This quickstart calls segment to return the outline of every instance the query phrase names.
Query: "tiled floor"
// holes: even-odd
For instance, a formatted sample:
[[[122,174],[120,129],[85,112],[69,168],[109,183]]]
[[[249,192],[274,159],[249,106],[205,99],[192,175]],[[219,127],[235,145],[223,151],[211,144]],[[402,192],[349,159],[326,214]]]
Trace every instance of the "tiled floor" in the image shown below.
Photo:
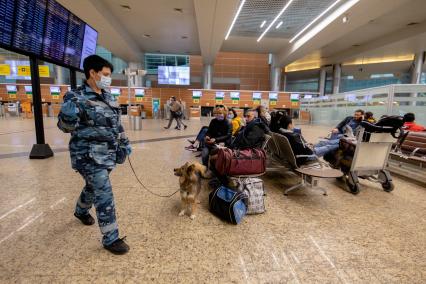
[[[54,119],[45,119],[46,140],[57,152],[54,157],[46,160],[29,160],[26,155],[34,141],[33,121],[0,118],[0,283],[74,282],[164,283],[426,283],[426,189],[395,177],[396,189],[391,193],[384,192],[379,185],[362,180],[361,194],[355,196],[341,189],[342,184],[333,180],[323,182],[323,186],[328,188],[328,197],[311,190],[298,191],[285,198],[282,190],[295,182],[294,176],[276,171],[265,175],[267,213],[261,215],[249,216],[238,226],[226,224],[209,213],[207,207],[208,190],[204,189],[198,217],[193,221],[186,217],[178,217],[179,199],[177,195],[168,199],[152,196],[138,185],[127,163],[118,167],[112,174],[112,178],[121,235],[126,235],[131,251],[125,256],[115,256],[101,248],[99,228],[82,226],[72,215],[76,199],[84,182],[70,167],[69,155],[65,150],[68,136],[57,131]],[[173,192],[178,186],[172,168],[194,159],[192,152],[183,151],[187,139],[175,137],[195,134],[202,124],[198,121],[191,121],[188,130],[182,131],[161,129],[164,122],[145,119],[143,131],[129,133],[131,140],[147,140],[147,143],[134,144],[133,163],[142,181],[152,189],[163,194]],[[326,134],[327,127],[302,126],[305,136],[311,141]],[[8,153],[18,153],[16,158],[5,158]],[[22,133],[6,134],[21,130],[30,130]],[[168,140],[155,139],[172,137]]]

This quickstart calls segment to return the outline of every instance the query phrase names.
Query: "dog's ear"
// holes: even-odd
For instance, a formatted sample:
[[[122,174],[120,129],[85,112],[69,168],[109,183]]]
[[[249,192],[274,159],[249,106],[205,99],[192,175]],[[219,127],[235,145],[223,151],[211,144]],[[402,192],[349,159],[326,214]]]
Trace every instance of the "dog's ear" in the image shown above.
[[[195,170],[195,166],[196,165],[192,164],[191,165],[187,167],[187,172],[188,174],[193,172]]]

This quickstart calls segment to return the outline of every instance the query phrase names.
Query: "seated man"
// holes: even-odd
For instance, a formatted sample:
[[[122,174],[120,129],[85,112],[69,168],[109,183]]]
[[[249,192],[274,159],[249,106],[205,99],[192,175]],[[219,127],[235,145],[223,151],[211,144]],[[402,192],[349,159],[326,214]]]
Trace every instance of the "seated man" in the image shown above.
[[[231,140],[231,135],[232,127],[230,122],[226,119],[227,111],[225,108],[220,107],[216,107],[213,113],[215,117],[210,123],[205,137],[205,145],[202,150],[202,161],[203,165],[208,166],[209,155],[211,151],[217,148],[217,144],[224,143],[226,147],[230,144]]]
[[[415,123],[415,114],[413,113],[406,113],[404,116],[404,129],[408,131],[417,132],[426,131],[426,128],[423,126]]]
[[[296,160],[297,165],[300,166],[304,164],[310,160],[315,160],[316,158],[315,154],[311,147],[299,132],[295,132],[291,116],[283,116],[280,120],[280,125],[281,127],[277,133],[284,135],[288,139],[293,152],[296,157]],[[305,157],[297,157],[302,155]]]
[[[343,120],[333,129],[332,130],[332,134],[329,140],[333,140],[341,138],[345,133],[346,127],[347,126],[351,129],[354,134],[356,129],[364,119],[364,111],[360,109],[359,109],[355,111],[353,116],[349,116],[347,117]]]
[[[269,129],[259,117],[258,119],[258,114],[256,110],[252,109],[247,111],[245,115],[246,125],[241,128],[235,138],[232,142],[230,146],[231,149],[258,148],[260,148],[265,138],[265,134],[269,132]]]

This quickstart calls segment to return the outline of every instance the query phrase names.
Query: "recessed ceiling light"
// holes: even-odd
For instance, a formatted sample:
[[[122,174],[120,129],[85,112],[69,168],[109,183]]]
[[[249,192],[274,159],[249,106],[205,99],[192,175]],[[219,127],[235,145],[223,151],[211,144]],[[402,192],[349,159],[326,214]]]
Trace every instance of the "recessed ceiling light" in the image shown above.
[[[266,20],[264,20],[260,26],[260,28],[263,28],[266,23]]]
[[[306,30],[320,18],[326,13],[330,10],[342,0],[337,0],[326,9],[320,14],[312,21],[300,31],[289,41],[291,43]]]
[[[144,34],[143,37],[147,38],[151,38],[151,35],[149,34]]]
[[[281,21],[276,27],[277,30],[283,23],[283,21]]]
[[[416,22],[415,22],[411,22],[406,25],[408,26],[412,26],[420,24]]]
[[[181,39],[187,39],[189,37],[185,36],[181,36]]]
[[[123,5],[125,4],[119,6],[121,7],[125,10],[127,11],[131,10],[131,7],[128,5]]]
[[[183,13],[183,9],[181,8],[174,8],[174,11],[178,12]]]
[[[275,23],[287,9],[294,0],[291,0],[287,2],[287,3],[280,12],[274,19],[261,35],[257,40],[258,43],[263,37]]]
[[[227,40],[238,17],[244,4],[246,1],[247,0],[242,0],[236,14],[235,15],[230,27],[225,37],[225,40]]]

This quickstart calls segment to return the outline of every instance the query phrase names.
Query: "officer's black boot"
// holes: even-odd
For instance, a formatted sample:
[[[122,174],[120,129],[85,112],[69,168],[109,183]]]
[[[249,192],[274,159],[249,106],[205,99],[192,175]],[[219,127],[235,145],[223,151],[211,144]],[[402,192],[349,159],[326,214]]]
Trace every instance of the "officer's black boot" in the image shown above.
[[[125,237],[121,238],[120,240],[120,238],[113,242],[112,244],[108,245],[104,245],[104,248],[113,253],[113,254],[120,255],[124,254],[128,252],[130,248],[129,247],[124,241]]]
[[[85,215],[78,215],[75,213],[74,212],[74,216],[80,220],[83,224],[89,226],[94,224],[95,222],[94,218],[89,214]]]

